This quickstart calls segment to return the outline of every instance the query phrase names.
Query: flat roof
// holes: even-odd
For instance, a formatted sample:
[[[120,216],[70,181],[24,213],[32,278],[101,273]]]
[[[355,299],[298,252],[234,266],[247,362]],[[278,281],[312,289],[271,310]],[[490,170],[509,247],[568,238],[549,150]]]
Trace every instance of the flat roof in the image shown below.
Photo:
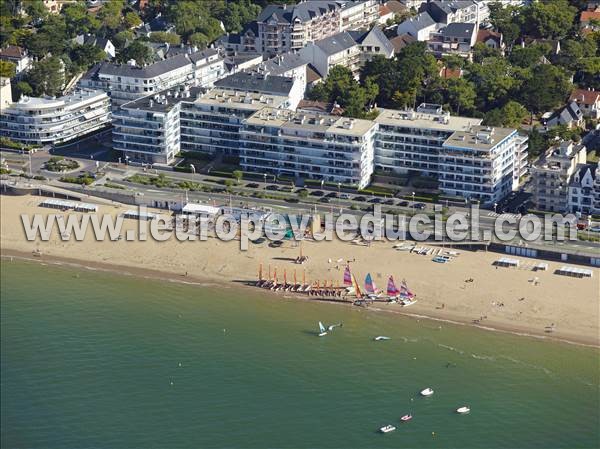
[[[409,110],[402,110],[380,109],[380,114],[375,118],[375,122],[385,125],[402,127],[419,128],[444,131],[467,131],[470,127],[481,124],[482,119],[458,116],[452,116],[448,114],[438,114]]]
[[[279,110],[267,107],[260,110],[247,119],[247,124],[254,125],[264,125],[280,127],[283,129],[307,131],[361,137],[376,125],[373,121],[315,113],[285,110]]]
[[[508,137],[517,131],[512,128],[478,126],[474,126],[469,130],[455,131],[443,144],[444,147],[460,148],[488,151],[493,148]]]
[[[185,100],[191,102],[204,89],[197,87],[178,86],[171,88],[130,101],[122,105],[121,108],[128,109],[135,109],[156,112],[168,112],[181,101]]]
[[[43,207],[73,209],[77,211],[91,211],[95,212],[98,210],[98,206],[94,204],[88,203],[78,202],[69,200],[57,199],[48,199],[39,204]]]
[[[220,208],[215,206],[200,204],[192,203],[188,203],[182,208],[182,212],[190,214],[202,214],[215,215],[220,212]]]
[[[234,107],[238,109],[257,110],[267,106],[278,108],[288,100],[288,96],[265,94],[245,91],[241,90],[217,88],[213,88],[197,98],[194,103],[221,105],[225,106]]]

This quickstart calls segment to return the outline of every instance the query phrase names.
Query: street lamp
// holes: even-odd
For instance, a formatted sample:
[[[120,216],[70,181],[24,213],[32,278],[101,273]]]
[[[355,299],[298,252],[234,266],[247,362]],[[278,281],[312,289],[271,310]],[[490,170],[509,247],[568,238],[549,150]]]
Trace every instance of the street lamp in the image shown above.
[[[267,175],[265,172],[263,175],[264,181],[264,185],[263,187],[266,192],[266,181]]]
[[[340,207],[340,215],[342,214],[342,210],[341,195],[341,182],[338,182],[337,187],[338,185],[338,200]]]
[[[497,209],[498,203],[494,203],[494,213],[496,213]]]
[[[412,212],[414,216],[415,213],[415,192],[412,192]]]

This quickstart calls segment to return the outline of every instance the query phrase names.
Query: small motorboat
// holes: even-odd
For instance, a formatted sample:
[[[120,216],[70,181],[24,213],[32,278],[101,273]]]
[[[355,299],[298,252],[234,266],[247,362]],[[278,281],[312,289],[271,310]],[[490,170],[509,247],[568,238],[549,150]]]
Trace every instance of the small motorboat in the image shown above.
[[[378,336],[373,339],[376,341],[382,341],[389,340],[392,338],[385,336]]]
[[[470,408],[467,406],[463,406],[456,409],[457,414],[458,413],[461,414],[465,414],[470,412]]]
[[[337,324],[333,324],[328,326],[327,329],[328,331],[332,331],[336,328],[334,327],[342,327],[343,325],[343,323],[339,323]]]
[[[411,420],[412,418],[412,414],[408,414],[403,416],[399,419],[403,422],[406,422]]]
[[[379,429],[381,433],[388,433],[396,430],[396,427],[392,425],[388,425],[384,426]]]
[[[425,389],[419,392],[423,396],[430,396],[434,394],[434,390],[428,387],[428,388]]]
[[[318,336],[321,337],[326,336],[328,333],[325,327],[321,322],[318,323],[319,327],[319,332]]]

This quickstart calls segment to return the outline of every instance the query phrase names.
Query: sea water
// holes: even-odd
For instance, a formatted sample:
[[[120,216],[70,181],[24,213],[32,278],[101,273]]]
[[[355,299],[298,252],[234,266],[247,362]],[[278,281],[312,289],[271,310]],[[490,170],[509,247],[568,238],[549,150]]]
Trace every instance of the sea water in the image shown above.
[[[386,448],[594,448],[599,447],[599,353],[597,349],[412,318],[346,306],[310,302],[228,285],[187,285],[73,268],[3,260],[1,272],[1,446],[7,448]],[[344,324],[322,339],[317,337],[317,322]],[[385,436],[376,431],[385,424],[394,424],[398,430]],[[420,397],[419,390],[432,387],[436,393],[428,398]],[[469,415],[459,415],[454,410],[466,404],[472,409]],[[399,418],[410,412],[414,418],[401,425]],[[372,341],[378,334],[391,337],[390,341]]]

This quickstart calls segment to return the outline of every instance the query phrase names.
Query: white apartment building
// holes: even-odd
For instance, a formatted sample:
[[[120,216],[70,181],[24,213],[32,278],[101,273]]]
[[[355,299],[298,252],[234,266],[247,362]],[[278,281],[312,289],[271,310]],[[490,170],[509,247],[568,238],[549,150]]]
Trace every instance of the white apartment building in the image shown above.
[[[375,169],[383,172],[404,174],[413,172],[438,178],[440,188],[445,194],[480,200],[484,204],[490,204],[497,201],[508,192],[518,186],[518,180],[524,169],[524,160],[527,156],[526,139],[519,137],[515,129],[487,128],[480,126],[481,119],[453,116],[446,112],[438,105],[421,104],[416,111],[383,110],[375,120],[379,126],[375,150]]]
[[[600,214],[600,164],[589,164],[580,166],[574,175],[568,188],[568,196],[569,212],[575,213],[579,213],[583,215]]]
[[[567,142],[562,142],[557,146],[550,148],[547,152],[532,169],[533,187],[533,199],[536,209],[545,211],[564,212],[569,209],[569,186],[574,175],[577,171],[579,166],[586,163],[587,157],[586,147],[569,141]]]
[[[135,99],[144,97],[185,83],[196,86],[209,87],[217,80],[225,75],[225,69],[224,60],[215,49],[209,49],[203,51],[178,54],[175,56],[144,67],[138,67],[134,65],[122,65],[110,63],[102,63],[91,69],[80,81],[80,85],[103,90],[109,94],[111,98],[112,106],[118,106]]]
[[[300,50],[300,55],[314,66],[322,77],[326,78],[331,68],[337,65],[341,65],[351,70],[354,76],[358,79],[361,62],[361,53],[360,46],[348,32],[342,32],[324,39],[308,44]]]
[[[180,113],[181,141],[181,150],[196,151],[214,154],[238,155],[240,151],[240,130],[245,120],[257,111],[265,107],[277,109],[288,106],[288,97],[281,95],[273,95],[228,89],[214,88],[205,93],[199,93],[196,98],[190,101],[186,98],[182,103]]]
[[[329,182],[353,185],[363,188],[369,184],[373,169],[374,143],[377,127],[373,121],[269,108],[263,108],[247,119],[242,129],[240,162],[243,170],[261,173],[271,173],[298,178],[309,178]]]
[[[177,89],[164,91],[123,104],[113,113],[113,147],[122,152],[126,162],[167,165],[172,163],[176,154],[180,152],[180,111],[182,98],[191,98],[190,90],[186,88]]]
[[[281,54],[265,61],[261,64],[254,68],[256,72],[274,76],[280,76],[295,79],[303,86],[303,94],[306,89],[307,83],[307,69],[308,61],[302,57],[298,52]]]
[[[2,109],[0,116],[0,127],[1,135],[26,144],[53,144],[65,142],[110,125],[110,104],[108,96],[102,91],[83,89],[66,96],[55,98],[43,98],[23,96],[18,102],[13,103]]]

